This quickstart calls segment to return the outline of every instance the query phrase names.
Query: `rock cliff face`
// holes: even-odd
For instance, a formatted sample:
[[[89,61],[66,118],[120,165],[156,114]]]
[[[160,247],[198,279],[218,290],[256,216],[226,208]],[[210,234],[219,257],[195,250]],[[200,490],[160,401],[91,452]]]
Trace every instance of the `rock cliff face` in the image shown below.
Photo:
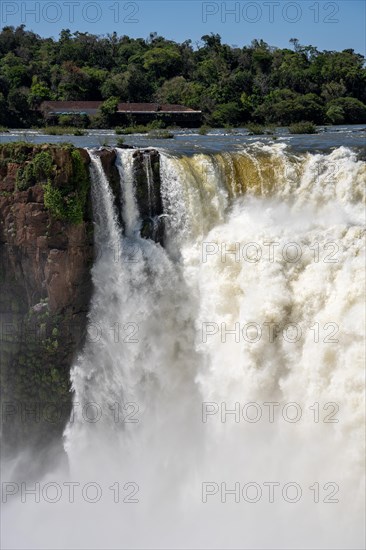
[[[88,169],[89,157],[86,151],[67,146],[36,146],[25,144],[8,144],[0,147],[0,330],[1,389],[2,395],[2,425],[5,448],[31,443],[37,445],[60,435],[70,411],[69,370],[75,352],[82,345],[91,290],[90,268],[93,256],[93,241],[88,192],[89,180]],[[84,185],[83,197],[76,189]]]
[[[163,214],[163,207],[160,188],[160,157],[158,151],[150,150],[137,150],[134,154],[135,187],[136,197],[142,222],[141,231],[142,237],[151,239],[162,244],[164,243],[164,219],[161,215]]]
[[[2,420],[2,436],[5,453],[27,446],[39,449],[59,441],[71,411],[70,370],[75,354],[81,350],[86,332],[86,318],[92,291],[92,285],[90,269],[93,263],[93,230],[89,170],[90,158],[87,151],[68,145],[38,145],[15,143],[0,146],[0,340]],[[133,152],[135,191],[142,220],[141,235],[163,243],[164,233],[159,173],[159,153],[152,150],[138,151]],[[116,208],[122,225],[121,206],[121,184],[118,170],[115,165],[116,153],[113,149],[102,149],[99,153],[115,197]]]

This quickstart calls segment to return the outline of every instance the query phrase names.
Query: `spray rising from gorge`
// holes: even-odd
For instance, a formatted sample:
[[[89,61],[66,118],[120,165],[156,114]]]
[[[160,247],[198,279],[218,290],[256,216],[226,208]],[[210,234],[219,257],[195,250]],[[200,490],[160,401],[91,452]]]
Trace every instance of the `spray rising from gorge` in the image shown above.
[[[94,293],[89,314],[89,337],[73,366],[71,376],[74,399],[73,415],[63,433],[69,465],[69,479],[87,482],[96,479],[105,488],[122,481],[131,503],[122,509],[102,501],[88,509],[80,505],[78,533],[63,533],[61,543],[78,547],[203,547],[289,548],[299,544],[299,532],[303,547],[360,547],[362,503],[359,487],[363,453],[363,358],[362,351],[363,303],[363,221],[365,165],[353,151],[342,146],[327,154],[296,154],[283,145],[255,144],[237,152],[181,156],[159,151],[160,189],[156,188],[149,150],[142,152],[148,202],[143,208],[136,183],[136,151],[116,149],[120,188],[117,202],[97,151],[90,150],[96,257],[92,271]],[[270,482],[281,491],[289,481],[301,487],[302,499],[294,500],[264,498]],[[256,494],[237,502],[237,485],[253,484]],[[326,494],[316,508],[310,487],[317,483]],[[36,533],[31,544],[50,545],[46,534]],[[236,493],[222,499],[222,483],[226,483]],[[49,509],[43,511],[50,526],[59,523]],[[90,402],[95,404],[87,422],[83,413]],[[337,499],[337,506],[323,504],[326,497]],[[156,207],[160,193],[162,212]],[[22,543],[21,536],[9,544]],[[331,522],[331,532],[322,528]]]

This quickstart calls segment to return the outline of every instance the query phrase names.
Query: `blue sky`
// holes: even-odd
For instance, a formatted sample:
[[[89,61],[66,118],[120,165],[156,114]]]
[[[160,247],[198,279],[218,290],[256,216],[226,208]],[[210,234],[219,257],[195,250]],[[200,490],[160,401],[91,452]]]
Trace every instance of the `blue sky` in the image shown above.
[[[255,38],[262,38],[271,45],[282,47],[287,46],[290,38],[298,38],[301,44],[316,46],[320,49],[337,50],[352,48],[365,55],[366,0],[343,0],[339,1],[317,0],[250,0],[246,1],[152,0],[137,1],[103,0],[0,0],[0,26],[25,24],[27,28],[43,36],[57,37],[61,29],[68,28],[72,31],[90,32],[96,34],[106,34],[115,31],[119,34],[145,38],[153,31],[167,38],[180,41],[190,38],[195,44],[203,34],[219,33],[222,37],[223,42],[240,47],[251,42]]]

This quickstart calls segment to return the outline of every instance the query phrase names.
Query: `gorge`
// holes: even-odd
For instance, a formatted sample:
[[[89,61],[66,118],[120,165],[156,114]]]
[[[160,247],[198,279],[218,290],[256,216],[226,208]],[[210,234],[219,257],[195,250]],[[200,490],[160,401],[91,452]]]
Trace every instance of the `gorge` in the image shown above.
[[[362,548],[363,505],[360,482],[362,478],[364,399],[363,389],[364,189],[366,163],[358,149],[339,146],[327,151],[299,152],[281,142],[256,142],[228,151],[187,154],[162,148],[115,148],[83,149],[68,145],[7,144],[0,147],[1,384],[2,400],[3,480],[15,483],[54,483],[65,490],[66,483],[98,484],[101,498],[61,498],[52,506],[46,498],[25,508],[15,494],[4,506],[4,517],[19,524],[19,530],[6,528],[6,547],[61,548],[221,547],[224,543],[233,548],[297,548]],[[257,493],[243,489],[249,482]]]

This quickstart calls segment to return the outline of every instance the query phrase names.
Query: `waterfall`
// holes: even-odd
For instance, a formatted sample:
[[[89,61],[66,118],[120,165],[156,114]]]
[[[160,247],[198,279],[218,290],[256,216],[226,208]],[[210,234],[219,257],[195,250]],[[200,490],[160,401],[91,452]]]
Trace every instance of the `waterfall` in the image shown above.
[[[365,163],[351,150],[343,146],[328,153],[295,153],[282,144],[254,144],[241,151],[187,156],[160,151],[160,176],[165,225],[164,246],[140,235],[142,221],[132,150],[116,150],[121,186],[123,228],[119,224],[114,199],[97,153],[90,152],[97,255],[92,273],[95,290],[89,314],[88,340],[71,370],[75,409],[64,434],[71,479],[80,482],[98,481],[107,496],[95,505],[78,504],[78,535],[71,531],[61,537],[64,546],[125,548],[362,548],[363,503],[361,488],[363,458],[364,384],[363,374],[364,204]],[[138,504],[114,504],[111,489],[117,483],[138,487]],[[155,195],[149,155],[143,156],[150,213]],[[46,520],[58,522],[47,509]]]
[[[96,246],[107,245],[112,250],[117,250],[120,239],[120,233],[117,220],[117,214],[114,209],[112,192],[102,166],[101,159],[91,150],[89,152],[91,160],[91,174],[92,186],[93,208],[96,225]]]
[[[139,214],[135,196],[134,182],[133,151],[130,150],[116,149],[117,159],[116,163],[120,176],[121,185],[123,200],[123,218],[125,225],[125,229],[126,235],[130,236],[139,229],[138,225],[139,223]]]
[[[97,463],[97,454],[102,451],[101,462],[105,465],[104,452],[100,444],[113,445],[113,454],[119,458],[121,452],[126,456],[130,444],[129,439],[141,434],[142,439],[153,437],[156,422],[171,431],[168,420],[174,416],[170,410],[173,405],[180,419],[185,413],[178,407],[180,401],[171,389],[179,390],[182,409],[187,404],[186,397],[191,401],[196,392],[193,371],[196,358],[190,347],[193,340],[194,330],[189,298],[179,269],[159,244],[141,237],[139,233],[141,222],[134,187],[132,151],[117,150],[117,165],[121,179],[124,231],[118,225],[111,192],[104,189],[105,175],[99,180],[100,161],[96,154],[91,153],[95,217],[103,223],[96,226],[96,241],[103,251],[115,245],[108,235],[119,232],[118,252],[107,256],[101,254],[92,270],[95,292],[89,316],[89,340],[72,371],[72,386],[75,393],[75,403],[80,403],[66,431],[66,447],[73,465],[80,466],[80,454],[85,457],[92,452]],[[86,422],[82,415],[83,404],[92,403],[103,404],[102,419],[95,424]],[[132,413],[132,420],[144,417],[140,424],[115,422],[116,406],[120,415]],[[175,452],[183,444],[177,440],[177,447],[156,449],[156,458]],[[108,221],[112,226],[107,232],[104,227],[106,212],[110,213]],[[156,443],[150,442],[151,454]],[[99,200],[99,193],[104,194],[104,201]],[[184,419],[189,424],[188,415]],[[85,464],[81,467],[85,474]],[[161,413],[166,409],[167,416]]]
[[[147,179],[148,193],[148,197],[149,215],[152,216],[153,214],[153,208],[155,201],[155,197],[153,177],[151,161],[151,157],[149,154],[145,154],[144,157],[144,165]]]

